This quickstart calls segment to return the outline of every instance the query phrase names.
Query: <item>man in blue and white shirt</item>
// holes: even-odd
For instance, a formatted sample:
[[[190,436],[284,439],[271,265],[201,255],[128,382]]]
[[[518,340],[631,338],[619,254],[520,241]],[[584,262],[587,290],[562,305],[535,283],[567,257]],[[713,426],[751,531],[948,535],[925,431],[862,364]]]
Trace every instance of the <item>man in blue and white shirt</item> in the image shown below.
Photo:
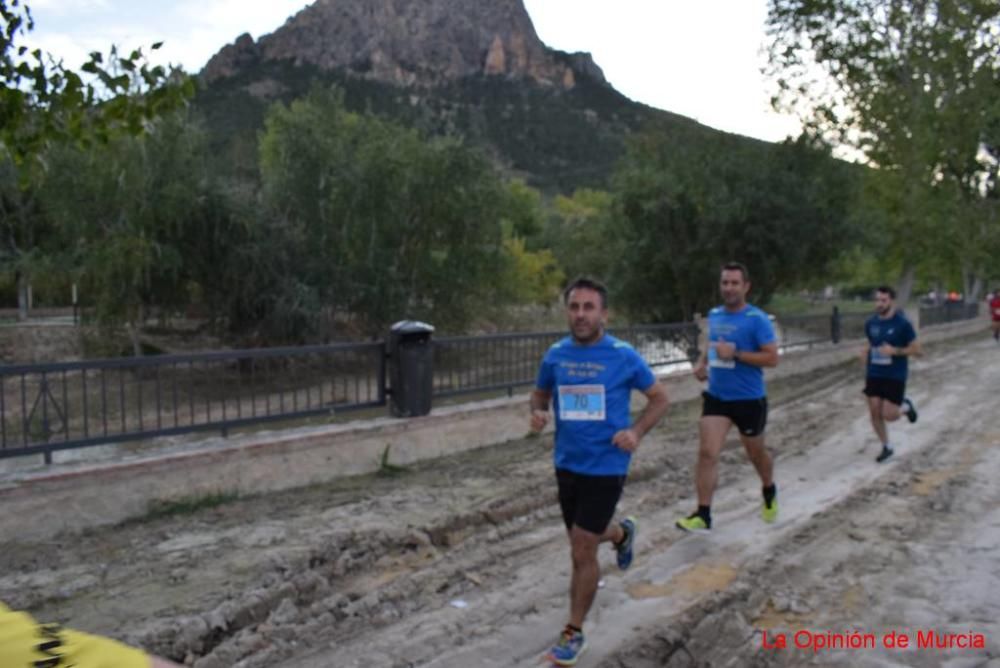
[[[623,489],[630,461],[644,435],[665,415],[668,405],[667,394],[640,355],[628,344],[605,333],[607,313],[607,288],[595,281],[580,277],[563,291],[571,334],[554,344],[543,358],[530,400],[532,431],[541,432],[549,421],[549,405],[555,404],[555,442],[554,459],[560,504],[571,547],[572,561],[569,620],[549,654],[548,659],[557,665],[572,666],[587,647],[582,624],[594,600],[599,580],[598,545],[610,541],[616,550],[617,566],[623,570],[631,566],[637,521],[632,516],[614,524],[612,520]],[[633,423],[630,413],[631,391],[638,390],[648,398],[646,406]]]
[[[740,263],[730,262],[721,269],[720,288],[723,305],[712,309],[708,316],[708,340],[693,371],[698,381],[708,380],[708,389],[703,394],[703,412],[699,424],[699,450],[695,473],[698,508],[693,514],[676,521],[677,527],[690,532],[703,532],[712,529],[711,503],[718,480],[718,460],[729,430],[735,423],[742,443],[762,482],[763,503],[761,514],[765,522],[774,522],[777,516],[776,488],[773,478],[773,460],[765,446],[764,434],[767,418],[767,405],[763,368],[776,366],[778,362],[778,345],[768,314],[745,301],[751,285],[747,268]]]

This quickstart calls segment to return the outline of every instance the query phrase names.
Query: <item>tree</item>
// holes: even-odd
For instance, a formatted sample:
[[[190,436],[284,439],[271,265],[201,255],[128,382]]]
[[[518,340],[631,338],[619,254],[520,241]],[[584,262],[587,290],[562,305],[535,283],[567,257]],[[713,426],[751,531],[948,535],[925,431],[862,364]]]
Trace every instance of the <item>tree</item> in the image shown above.
[[[100,322],[109,325],[125,324],[132,338],[134,353],[141,354],[139,339],[144,323],[154,307],[164,311],[183,308],[189,301],[193,285],[211,297],[227,266],[231,245],[240,243],[239,231],[215,183],[209,165],[206,137],[184,112],[176,112],[149,124],[145,133],[138,137],[122,136],[88,149],[64,145],[48,152],[48,175],[40,190],[47,219],[55,223],[61,250],[49,250],[80,283],[88,304],[92,305]]]
[[[370,116],[346,112],[340,92],[318,88],[304,99],[271,108],[261,140],[261,169],[266,207],[282,234],[288,237],[298,280],[293,292],[308,296],[309,308],[327,307],[344,317],[354,317],[363,330],[376,335],[393,321],[405,317],[421,317],[444,327],[460,327],[496,295],[494,283],[505,267],[501,249],[503,212],[508,193],[492,165],[484,156],[453,139],[425,140],[415,132]]]
[[[176,107],[193,93],[193,82],[181,73],[150,64],[141,49],[132,50],[126,57],[113,46],[107,58],[99,52],[92,52],[79,73],[38,49],[30,50],[20,42],[34,26],[29,6],[18,0],[0,0],[0,145],[18,164],[36,157],[53,141],[74,141],[86,145],[107,140],[117,133],[140,134],[145,123]],[[151,49],[159,49],[162,43],[154,43]]]
[[[888,261],[900,266],[900,299],[907,300],[917,268],[941,253],[941,241],[953,235],[955,210],[973,212],[978,206],[954,207],[948,184],[955,184],[968,202],[981,201],[984,175],[996,161],[996,155],[982,160],[990,126],[996,128],[1000,105],[1000,5],[988,0],[771,0],[768,21],[770,37],[770,71],[779,87],[774,106],[799,113],[810,132],[859,151],[868,165],[879,171],[869,192],[888,215]],[[992,235],[970,220],[957,226],[967,248],[958,250],[963,264],[975,260],[967,251],[980,245]]]
[[[497,295],[502,303],[551,305],[558,295],[565,280],[565,275],[551,250],[544,246],[543,232],[545,213],[540,192],[517,178],[506,183],[504,202],[501,208],[502,250],[506,267],[497,281]]]
[[[7,178],[12,171],[23,193],[5,197],[3,204],[4,221],[0,246],[0,266],[16,273],[23,318],[26,314],[24,297],[33,270],[44,256],[38,241],[46,236],[33,193],[46,176],[41,156],[53,145],[72,142],[85,148],[107,142],[117,136],[141,134],[151,120],[183,104],[194,93],[193,81],[181,72],[150,64],[140,48],[123,55],[113,46],[107,57],[95,51],[77,72],[38,49],[30,50],[21,42],[34,25],[29,6],[18,0],[0,0],[0,163],[6,162]]]
[[[586,275],[607,278],[615,259],[627,251],[610,227],[613,198],[609,192],[589,189],[581,189],[574,192],[571,197],[557,195],[552,204],[552,211],[544,235],[545,243],[550,247],[567,276]]]
[[[624,250],[613,268],[611,284],[617,288],[619,301],[634,318],[645,321],[689,320],[695,312],[705,313],[715,303],[719,266],[728,259],[746,262],[753,278],[753,300],[763,305],[775,290],[821,277],[854,235],[848,213],[853,198],[854,178],[847,165],[833,161],[826,148],[813,145],[805,139],[774,145],[748,145],[734,137],[692,143],[656,128],[634,138],[613,182],[614,209],[610,232]]]

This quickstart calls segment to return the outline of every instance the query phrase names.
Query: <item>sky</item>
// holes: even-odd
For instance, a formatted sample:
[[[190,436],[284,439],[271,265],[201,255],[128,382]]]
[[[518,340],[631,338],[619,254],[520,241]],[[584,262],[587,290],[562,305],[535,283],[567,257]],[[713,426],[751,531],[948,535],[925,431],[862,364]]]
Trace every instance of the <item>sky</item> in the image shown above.
[[[710,127],[777,142],[799,132],[797,120],[777,114],[769,108],[769,85],[760,71],[768,0],[523,0],[541,40],[549,46],[563,51],[589,51],[609,82],[624,95],[651,106],[688,116]],[[213,54],[244,32],[258,38],[277,29],[290,16],[310,3],[299,0],[178,0],[156,3],[133,0],[28,0],[37,26],[30,36],[30,43],[62,58],[67,66],[79,67],[91,50],[106,52],[111,43],[127,50],[164,41],[153,62],[180,64],[189,72],[198,72]]]

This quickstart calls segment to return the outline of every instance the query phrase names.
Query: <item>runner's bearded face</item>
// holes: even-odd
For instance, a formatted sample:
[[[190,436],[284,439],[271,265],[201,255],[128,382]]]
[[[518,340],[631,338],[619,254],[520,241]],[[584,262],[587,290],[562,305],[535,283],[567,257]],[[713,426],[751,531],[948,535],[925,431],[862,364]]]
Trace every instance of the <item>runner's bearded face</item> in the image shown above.
[[[721,274],[720,285],[720,291],[724,305],[728,308],[737,310],[743,307],[746,302],[746,297],[750,288],[750,283],[744,279],[742,271],[738,270],[723,270]]]
[[[571,292],[566,306],[568,324],[573,337],[578,343],[587,344],[597,341],[603,334],[608,312],[602,305],[601,296],[597,291],[586,288],[577,288]]]
[[[889,294],[880,292],[875,292],[875,307],[878,315],[884,317],[889,315],[893,307],[893,300]]]

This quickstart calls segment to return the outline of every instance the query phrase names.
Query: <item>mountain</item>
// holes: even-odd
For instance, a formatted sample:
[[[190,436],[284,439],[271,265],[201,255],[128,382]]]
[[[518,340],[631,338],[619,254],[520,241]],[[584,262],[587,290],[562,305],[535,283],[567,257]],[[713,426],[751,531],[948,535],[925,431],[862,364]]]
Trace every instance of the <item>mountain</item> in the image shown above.
[[[558,57],[540,41],[521,0],[320,0],[291,17],[282,28],[256,42],[246,33],[220,51],[206,66],[202,76],[209,83],[260,63],[283,61],[312,65],[324,71],[344,70],[363,77],[399,86],[434,85],[474,75],[498,75],[529,79],[540,84],[572,88],[577,73],[583,73],[603,83],[603,74],[587,53],[574,54],[568,58]]]
[[[603,187],[624,147],[625,136],[650,122],[665,123],[683,137],[697,139],[715,131],[692,120],[631,101],[613,89],[589,54],[564,52],[548,48],[539,39],[521,0],[318,0],[257,41],[245,33],[212,57],[199,76],[202,84],[194,105],[204,113],[223,164],[232,166],[237,174],[251,175],[256,163],[256,137],[270,103],[301,97],[315,84],[336,84],[345,91],[345,102],[352,110],[369,111],[432,134],[459,134],[488,151],[506,170],[547,191],[570,191],[580,186]]]

